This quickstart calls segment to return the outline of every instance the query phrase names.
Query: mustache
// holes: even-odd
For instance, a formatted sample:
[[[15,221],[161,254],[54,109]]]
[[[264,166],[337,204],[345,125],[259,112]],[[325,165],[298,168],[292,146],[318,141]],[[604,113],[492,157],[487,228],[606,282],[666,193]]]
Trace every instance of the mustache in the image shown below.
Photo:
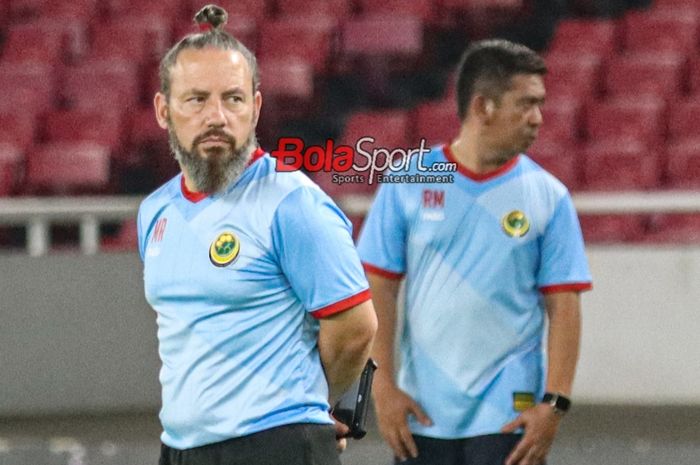
[[[236,144],[236,141],[234,137],[228,134],[224,131],[220,129],[211,129],[197,136],[193,141],[192,146],[194,147],[198,145],[205,139],[211,137],[216,137],[224,140],[230,145],[235,148]]]

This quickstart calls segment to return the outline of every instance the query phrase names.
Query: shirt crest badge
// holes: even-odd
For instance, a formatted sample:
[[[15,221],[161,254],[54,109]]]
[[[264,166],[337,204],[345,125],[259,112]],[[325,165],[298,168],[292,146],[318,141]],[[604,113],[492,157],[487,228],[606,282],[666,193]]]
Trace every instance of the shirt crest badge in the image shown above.
[[[503,218],[501,224],[506,234],[512,237],[522,237],[526,235],[530,228],[530,224],[528,219],[522,211],[515,210],[506,214]]]
[[[239,240],[235,234],[231,232],[223,232],[211,243],[209,251],[209,257],[212,263],[213,264],[218,267],[224,267],[235,261],[239,254],[240,250],[240,244]]]

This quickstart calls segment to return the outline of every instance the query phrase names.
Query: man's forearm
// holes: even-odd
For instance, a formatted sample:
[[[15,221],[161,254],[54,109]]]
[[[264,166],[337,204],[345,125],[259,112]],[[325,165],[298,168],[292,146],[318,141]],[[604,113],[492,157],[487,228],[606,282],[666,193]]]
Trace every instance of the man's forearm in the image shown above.
[[[397,298],[400,282],[369,273],[368,278],[373,294],[373,298],[378,320],[378,328],[372,351],[372,357],[377,363],[379,367],[375,375],[375,384],[394,384],[394,350],[397,315]]]
[[[546,386],[547,392],[559,392],[567,396],[571,394],[579,352],[581,326],[580,303],[578,293],[557,293],[545,298],[549,318],[548,349],[548,372]]]
[[[332,403],[345,392],[359,376],[369,356],[372,343],[377,327],[376,315],[370,300],[357,306],[352,309],[322,320],[318,340],[318,346],[321,360],[329,388],[329,396]]]

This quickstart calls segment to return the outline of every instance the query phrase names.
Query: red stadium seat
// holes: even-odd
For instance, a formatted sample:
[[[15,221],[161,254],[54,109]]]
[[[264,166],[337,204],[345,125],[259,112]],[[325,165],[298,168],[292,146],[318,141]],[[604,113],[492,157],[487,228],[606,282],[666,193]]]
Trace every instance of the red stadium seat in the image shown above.
[[[594,243],[606,243],[639,242],[644,238],[646,222],[644,215],[616,215],[612,214],[596,215],[588,215],[584,214],[579,216],[581,226],[585,242],[589,244]]]
[[[41,17],[64,18],[71,18],[84,20],[88,20],[96,16],[98,0],[12,0],[10,3],[10,16],[17,22],[31,18]]]
[[[689,90],[692,95],[700,95],[700,56],[692,55],[689,61]]]
[[[366,148],[379,147],[391,150],[398,148],[407,148],[409,144],[408,136],[409,122],[408,112],[401,110],[378,111],[356,112],[351,114],[346,122],[345,128],[340,139],[342,144],[354,146],[361,138],[368,137],[375,139],[375,144],[367,143],[362,146]]]
[[[617,26],[614,21],[607,19],[568,19],[560,22],[556,30],[549,49],[551,53],[568,55],[575,54],[592,54],[604,57],[612,56],[619,48]]]
[[[399,15],[407,15],[419,17],[425,22],[430,23],[436,20],[438,7],[433,0],[413,0],[409,1],[401,0],[359,0],[359,4],[363,14],[384,14],[391,13]]]
[[[103,191],[107,186],[109,181],[110,165],[109,147],[93,143],[76,143],[60,142],[38,146],[32,153],[28,154],[27,185],[27,191],[32,193],[49,192],[57,194],[65,194],[86,191]]]
[[[24,156],[20,148],[11,144],[0,142],[0,197],[15,194],[18,183],[21,177],[24,165]]]
[[[138,247],[138,233],[136,220],[131,219],[123,221],[116,236],[103,239],[101,246],[101,250],[108,252],[115,252],[136,251]]]
[[[625,138],[655,147],[661,145],[665,132],[665,102],[655,99],[635,99],[631,97],[623,99],[614,99],[593,103],[587,107],[585,125],[587,138],[591,143],[602,142],[609,140],[618,141]]]
[[[116,108],[120,111],[135,107],[140,95],[140,83],[136,64],[128,61],[105,61],[103,62],[91,62],[70,69],[66,74],[65,84],[63,88],[63,98],[70,107],[85,109],[95,109]]]
[[[272,59],[280,59],[288,57],[296,57],[313,64],[315,72],[322,72],[326,70],[330,58],[335,51],[338,25],[336,19],[331,16],[313,15],[305,16],[289,16],[278,20],[266,22],[261,26],[259,56],[261,60]]]
[[[628,190],[649,189],[659,187],[661,174],[660,160],[661,156],[657,151],[648,149],[645,145],[633,139],[622,139],[616,140],[610,140],[590,144],[584,147],[584,188],[591,190]]]
[[[56,64],[64,60],[69,62],[78,58],[84,53],[87,45],[86,38],[86,30],[84,23],[75,19],[44,18],[30,23],[13,25],[9,28],[3,48],[2,61],[7,62],[34,62]]]
[[[644,241],[648,243],[668,243],[677,244],[700,243],[700,214],[658,214],[652,216]]]
[[[683,139],[668,144],[666,149],[667,167],[666,171],[667,181],[670,187],[690,189],[696,189],[700,188],[700,135]]]
[[[343,19],[350,16],[352,12],[352,0],[277,0],[277,6],[279,18],[284,19],[291,16],[308,15],[316,14],[326,16],[331,16],[339,20]]]
[[[0,144],[11,144],[23,150],[33,144],[35,137],[37,124],[37,120],[36,116],[30,113],[22,112],[4,112],[0,114]]]
[[[676,102],[669,114],[668,126],[669,136],[670,140],[676,140],[690,137],[693,138],[700,136],[700,97],[696,97]]]
[[[163,55],[170,45],[170,24],[165,20],[157,16],[138,16],[120,17],[120,18],[105,24],[101,24],[95,31],[90,57],[97,60],[117,60],[132,61],[136,63],[143,63],[157,60]]]
[[[543,139],[538,138],[532,146],[527,150],[527,154],[537,163],[543,168],[557,178],[571,190],[577,189],[581,183],[580,177],[579,160],[577,147],[572,144],[568,145],[560,142]]]
[[[700,0],[655,0],[654,4],[654,8],[658,10],[670,8],[675,8],[673,9],[681,8],[694,9],[700,11]]]
[[[395,56],[414,57],[419,55],[423,49],[423,22],[418,16],[404,16],[384,14],[373,14],[349,20],[344,26],[342,44],[342,50],[345,55],[352,56]]]
[[[438,101],[432,101],[421,104],[414,109],[411,115],[411,119],[414,123],[414,127],[411,133],[413,136],[411,142],[415,143],[419,143],[422,138],[426,139],[427,146],[443,143],[450,143],[459,134],[460,126],[460,122],[457,112],[457,107],[455,99],[445,99]]]
[[[653,52],[665,52],[690,53],[696,50],[698,43],[699,12],[693,9],[683,8],[673,8],[659,9],[648,11],[632,10],[625,15],[624,22],[624,45],[627,50],[646,53]]]
[[[624,55],[610,62],[606,71],[605,86],[608,94],[612,96],[629,96],[635,98],[646,95],[657,96],[664,98],[675,97],[681,94],[684,90],[684,69],[686,62],[684,55],[673,53],[637,53]]]
[[[0,101],[0,112],[16,112],[20,107],[22,112],[33,115],[51,108],[55,102],[55,69],[53,65],[36,63],[0,63],[0,88],[9,90]]]
[[[50,113],[46,116],[45,135],[50,142],[60,142],[65,141],[69,142],[88,141],[108,146],[111,151],[116,151],[124,140],[124,131],[122,113],[114,109],[90,110],[78,110],[68,111],[58,111]]]
[[[273,59],[261,59],[259,65],[261,80],[261,89],[264,96],[289,97],[304,100],[311,100],[314,91],[313,72],[313,64],[300,58],[290,57],[291,58]]]
[[[547,99],[546,103],[542,111],[543,119],[543,124],[539,131],[539,138],[557,142],[568,145],[578,142],[581,122],[581,105],[579,100],[572,98],[553,97]]]
[[[571,98],[579,100],[597,96],[600,90],[601,59],[599,55],[585,53],[575,54],[561,53],[557,52],[546,55],[545,60],[548,70],[544,79],[548,98]]]
[[[142,16],[156,16],[167,21],[181,19],[186,13],[186,6],[182,0],[151,0],[147,1],[139,0],[104,0],[110,16],[114,18],[121,16],[137,15]],[[193,15],[189,15],[191,20]]]

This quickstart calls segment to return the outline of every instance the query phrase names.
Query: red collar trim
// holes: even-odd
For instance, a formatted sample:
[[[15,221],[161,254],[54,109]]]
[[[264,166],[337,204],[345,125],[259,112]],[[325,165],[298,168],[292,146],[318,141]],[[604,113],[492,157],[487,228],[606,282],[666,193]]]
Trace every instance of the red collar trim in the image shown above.
[[[474,181],[481,182],[487,181],[504,174],[512,169],[517,163],[520,157],[519,155],[510,160],[506,163],[495,170],[484,173],[476,173],[466,167],[457,160],[451,150],[449,144],[444,144],[443,149],[446,158],[449,162],[456,163],[457,165],[458,172],[468,178]]]
[[[199,202],[209,196],[209,194],[204,192],[194,192],[189,190],[186,185],[184,175],[181,178],[181,190],[184,197],[191,202],[195,203]],[[253,153],[251,158],[248,163],[246,167],[248,167],[251,165],[265,154],[264,150],[258,147]]]
[[[184,175],[181,175],[181,190],[184,197],[191,202],[196,203],[206,198],[209,194],[202,192],[194,192],[189,190],[186,185]]]

